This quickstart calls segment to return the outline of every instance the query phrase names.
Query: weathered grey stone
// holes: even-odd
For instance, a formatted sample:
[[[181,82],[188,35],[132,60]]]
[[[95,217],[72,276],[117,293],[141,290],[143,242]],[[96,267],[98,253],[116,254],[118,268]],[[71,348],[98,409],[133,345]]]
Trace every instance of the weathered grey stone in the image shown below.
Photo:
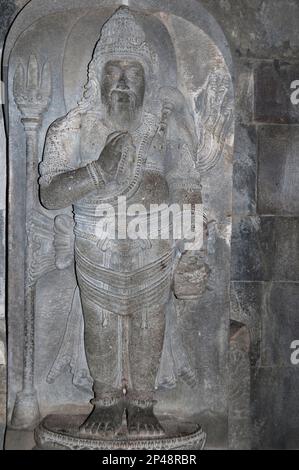
[[[202,425],[206,431],[207,435],[206,450],[222,450],[228,448],[228,419],[223,413],[219,414],[211,409],[204,412],[200,413],[197,417],[198,422],[202,423]]]
[[[104,433],[108,424],[110,436],[117,440],[119,428],[139,445],[150,445],[143,440],[150,434],[157,447],[180,445],[180,425],[174,436],[172,426],[165,428],[165,438],[157,417],[180,409],[179,418],[185,420],[203,414],[216,414],[218,422],[227,423],[227,335],[229,316],[228,288],[230,261],[232,161],[234,125],[231,61],[221,30],[212,18],[194,0],[183,7],[180,2],[131,2],[131,7],[145,11],[145,15],[123,8],[115,13],[116,1],[104,7],[92,0],[83,5],[76,1],[42,5],[31,1],[10,29],[4,60],[8,68],[10,177],[9,264],[8,320],[10,361],[8,415],[13,427],[31,429],[41,417],[53,412],[64,417],[71,408],[82,409],[84,419],[75,434],[80,441],[91,431],[99,437],[88,445],[108,446]],[[144,203],[148,212],[150,203],[191,203],[204,201],[206,220],[203,250],[199,253],[183,253],[176,265],[173,241],[99,240],[96,231],[97,206],[104,200],[115,205],[116,195],[126,195],[131,203]],[[45,445],[49,419],[37,429],[37,443]],[[216,440],[227,446],[227,426],[220,426]],[[155,388],[170,388],[159,401],[153,411]],[[89,72],[86,93],[81,97],[89,62]],[[89,404],[92,382],[94,395],[92,413]],[[74,230],[71,207],[76,217],[74,258]],[[57,446],[64,440],[56,432]],[[189,435],[199,445],[198,434]],[[158,6],[164,13],[151,14]],[[19,188],[18,181],[27,182]]]
[[[0,392],[2,395],[6,393],[6,368],[5,364],[1,364],[0,367]]]
[[[4,439],[6,427],[6,420],[5,420],[1,423],[0,424],[0,447],[1,451],[3,449]],[[0,401],[2,398],[1,396]],[[5,398],[4,399],[5,401]]]
[[[232,280],[241,281],[266,281],[270,280],[299,281],[299,219],[290,217],[255,217],[239,218],[235,217],[233,224],[232,247]]]
[[[263,310],[264,286],[262,282],[232,282],[231,289],[231,319],[246,325],[250,334],[250,360],[251,366],[256,366],[260,365],[260,351],[261,347]]]
[[[258,213],[269,215],[299,215],[299,210],[298,190],[299,184],[298,156],[299,148],[299,127],[295,126],[277,126],[263,126],[259,128],[258,139],[259,143],[258,172]]]
[[[252,410],[252,449],[298,449],[299,445],[299,417],[296,411],[296,402],[298,397],[299,375],[297,367],[263,367],[252,370],[252,384],[251,388]]]
[[[255,97],[254,95],[255,106],[254,119],[259,122],[268,123],[278,123],[282,124],[291,123],[299,123],[299,106],[291,102],[291,96],[294,90],[291,87],[292,82],[298,80],[299,74],[299,64],[289,64],[276,60],[273,62],[263,62],[259,64],[255,71]]]
[[[234,184],[233,191],[233,211],[234,215],[244,216],[247,215],[256,215],[257,183],[257,146],[256,131],[254,126],[244,126],[239,123],[236,127],[235,152],[234,157],[234,173],[233,180]]]
[[[230,418],[229,425],[229,450],[251,450],[251,426],[250,418],[242,419]]]
[[[0,210],[0,318],[3,318],[5,314],[5,306],[4,308],[5,302],[5,251],[4,236],[5,238],[4,210]]]
[[[11,430],[7,429],[5,436],[5,450],[31,450],[36,447],[35,445],[34,436],[32,431],[25,430],[21,431]]]
[[[264,284],[262,322],[262,328],[263,334],[261,348],[261,365],[275,367],[287,367],[291,365],[291,355],[293,351],[291,348],[292,341],[299,340],[299,321],[298,316],[299,294],[299,283],[288,283],[276,282],[274,283],[268,283]]]
[[[299,338],[299,329],[297,318],[299,287],[299,283],[281,282],[233,282],[231,293],[231,315],[232,319],[243,323],[249,328],[251,341],[250,353],[251,359],[251,364],[253,367],[264,366],[283,366],[288,367],[291,363],[291,343]]]
[[[297,22],[299,14],[299,6],[296,0],[253,0],[249,2],[244,2],[244,0],[220,0],[218,3],[213,0],[201,0],[201,2],[215,18],[219,21],[228,39],[232,49],[238,55],[249,57],[263,58],[267,59],[272,58],[294,58],[298,57],[299,45],[299,34],[297,26]]]
[[[0,40],[1,44],[3,43],[4,39],[5,36],[11,21],[14,15],[17,10],[15,3],[17,3],[13,0],[1,0],[0,3],[1,18],[0,25]]]
[[[6,426],[6,411],[7,395],[6,384],[7,386],[6,376],[7,372],[5,363],[4,363],[0,365],[0,449],[2,449],[3,448],[4,438]],[[3,340],[1,337],[1,347],[3,344]]]
[[[247,59],[236,57],[235,60],[235,95],[236,117],[236,121],[246,125],[252,125],[254,118],[254,66],[255,62]],[[235,135],[238,135],[237,131]]]
[[[230,377],[229,380],[229,449],[251,449],[250,407],[250,338],[249,329],[243,324],[235,321],[231,321],[230,328],[229,368]]]
[[[211,65],[225,62],[232,72],[227,44],[216,22],[222,27],[234,56],[236,126],[236,152],[234,160],[234,180],[233,213],[230,206],[231,190],[230,182],[231,143],[213,155],[217,165],[202,177],[202,195],[207,211],[209,225],[208,264],[210,270],[207,288],[199,303],[187,308],[183,304],[179,310],[179,324],[191,365],[200,381],[194,390],[179,382],[176,389],[158,392],[157,415],[179,413],[183,418],[191,416],[208,432],[207,448],[248,448],[248,418],[234,413],[234,400],[230,408],[226,392],[228,384],[228,301],[230,215],[234,217],[232,276],[234,280],[231,295],[231,318],[247,326],[250,333],[250,357],[254,379],[252,384],[253,446],[259,448],[298,448],[297,366],[290,367],[290,338],[297,335],[296,307],[298,303],[297,286],[298,276],[298,219],[283,216],[298,216],[298,198],[296,192],[298,184],[298,132],[296,126],[259,126],[259,156],[256,162],[256,141],[253,117],[260,123],[298,123],[299,106],[290,104],[290,80],[297,80],[299,41],[298,23],[299,5],[295,0],[205,0],[196,1],[130,0],[131,8],[155,13],[155,28],[146,28],[153,45],[159,49],[164,67],[164,84],[190,89],[190,101],[199,123],[202,102],[201,87],[207,93],[211,82],[204,83]],[[24,208],[25,154],[24,131],[12,97],[12,78],[20,59],[26,69],[30,53],[35,54],[39,68],[50,58],[53,98],[39,130],[38,158],[41,159],[46,131],[53,121],[75,107],[82,94],[87,64],[103,23],[119,5],[119,1],[81,0],[50,2],[33,1],[12,26],[3,63],[5,72],[9,65],[10,125],[12,146],[10,150],[10,215],[16,224],[9,224],[9,246],[16,260],[9,276],[9,348],[10,354],[8,411],[10,420],[17,392],[22,389],[23,361],[24,276],[25,230]],[[72,362],[60,360],[75,336],[70,334],[73,317],[68,321],[74,281],[72,266],[48,272],[55,262],[53,249],[54,223],[46,216],[33,221],[43,253],[41,266],[48,266],[37,282],[35,385],[38,391],[41,416],[51,413],[72,413],[74,408],[84,416],[90,412],[88,382],[84,374],[86,364],[80,363],[79,371],[57,370],[56,366]],[[2,1],[0,5],[0,44],[6,34],[13,17],[29,0]],[[7,448],[32,448],[34,444],[32,432],[7,431]],[[4,257],[3,244],[5,227],[3,223],[0,228],[0,300],[0,315],[4,316]],[[4,221],[5,205],[5,145],[0,146],[0,210]],[[4,432],[6,396],[0,393],[0,434]],[[176,41],[175,55],[171,49],[171,42],[158,25],[161,20]],[[70,254],[61,254],[57,261],[60,268],[70,259]],[[175,56],[180,76],[176,84],[175,67],[169,66]],[[20,402],[25,408],[37,403],[35,395],[32,400]],[[5,334],[2,321],[1,328],[4,364]],[[0,138],[4,143],[4,130],[1,122]],[[256,69],[254,98],[253,73]],[[78,343],[81,357],[83,340]],[[265,215],[278,215],[283,217],[257,217]],[[187,272],[183,269],[180,273],[183,280]],[[62,55],[62,44],[66,45],[66,53]],[[206,6],[209,16],[201,6]]]
[[[5,222],[6,214],[6,178],[7,174],[6,169],[6,147],[5,143],[6,139],[4,125],[3,113],[1,108],[0,113],[0,140],[1,144],[0,151],[0,319],[5,317],[5,261],[6,257],[5,250],[6,226]],[[0,45],[0,61],[2,57],[2,48]],[[2,92],[5,90],[2,89],[0,93],[2,99]]]

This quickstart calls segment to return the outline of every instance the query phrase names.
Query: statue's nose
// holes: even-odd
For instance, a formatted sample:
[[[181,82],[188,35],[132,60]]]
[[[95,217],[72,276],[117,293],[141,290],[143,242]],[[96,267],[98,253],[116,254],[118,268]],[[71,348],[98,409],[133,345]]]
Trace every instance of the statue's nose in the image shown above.
[[[127,89],[129,88],[127,84],[126,78],[125,78],[124,74],[122,74],[118,82],[118,88],[121,89]]]

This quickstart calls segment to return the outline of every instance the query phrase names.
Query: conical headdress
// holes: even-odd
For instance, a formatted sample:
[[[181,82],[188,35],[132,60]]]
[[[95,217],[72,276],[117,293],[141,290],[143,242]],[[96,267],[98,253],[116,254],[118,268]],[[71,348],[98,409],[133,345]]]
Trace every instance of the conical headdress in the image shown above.
[[[114,58],[129,58],[140,61],[150,72],[154,73],[157,65],[157,55],[146,41],[145,33],[141,27],[136,21],[134,16],[127,6],[122,6],[112,15],[102,28],[100,38],[95,47],[93,58],[97,64],[103,63]]]

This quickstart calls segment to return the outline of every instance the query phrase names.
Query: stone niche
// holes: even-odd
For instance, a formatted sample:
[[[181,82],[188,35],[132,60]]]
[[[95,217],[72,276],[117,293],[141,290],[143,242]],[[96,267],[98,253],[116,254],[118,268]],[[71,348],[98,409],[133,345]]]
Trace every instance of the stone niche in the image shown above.
[[[78,308],[77,283],[73,250],[73,207],[48,211],[39,200],[39,167],[43,159],[46,135],[51,124],[77,107],[82,97],[87,78],[87,70],[103,26],[122,4],[113,0],[62,0],[54,2],[32,0],[26,4],[13,23],[6,41],[3,64],[7,82],[6,118],[9,156],[8,233],[8,421],[7,448],[22,442],[22,434],[32,432],[47,415],[87,415],[91,412],[92,382],[85,355],[82,311]],[[196,133],[197,143],[193,154],[194,170],[201,178],[201,191],[207,226],[206,255],[207,281],[199,296],[176,296],[175,301],[176,318],[169,328],[178,329],[178,339],[171,347],[174,356],[183,346],[194,381],[183,380],[173,364],[163,375],[173,374],[156,388],[156,416],[175,416],[180,419],[199,423],[207,435],[207,448],[228,448],[229,356],[229,318],[230,246],[232,203],[232,166],[234,131],[234,105],[231,55],[225,38],[215,19],[196,1],[133,0],[124,3],[129,6],[157,57],[157,73],[155,85],[151,85],[151,104],[160,116],[159,90],[166,86],[180,91],[187,105]],[[185,274],[176,280],[179,292]]]

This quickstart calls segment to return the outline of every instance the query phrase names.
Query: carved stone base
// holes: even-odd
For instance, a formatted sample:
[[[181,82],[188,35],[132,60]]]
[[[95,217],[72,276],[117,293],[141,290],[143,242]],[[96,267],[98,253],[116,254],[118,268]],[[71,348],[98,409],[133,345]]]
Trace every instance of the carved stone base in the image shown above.
[[[184,423],[172,418],[165,418],[160,420],[166,432],[165,436],[150,438],[132,438],[126,433],[118,435],[114,439],[96,436],[87,436],[80,433],[79,427],[87,417],[83,416],[50,415],[44,419],[35,431],[35,440],[39,449],[84,450],[199,450],[203,449],[206,441],[206,435],[199,426],[193,423]]]
[[[40,419],[40,415],[37,397],[36,390],[29,391],[31,392],[22,391],[17,394],[11,422],[11,428],[16,429],[22,429],[29,430],[27,429],[33,430],[39,421]]]

